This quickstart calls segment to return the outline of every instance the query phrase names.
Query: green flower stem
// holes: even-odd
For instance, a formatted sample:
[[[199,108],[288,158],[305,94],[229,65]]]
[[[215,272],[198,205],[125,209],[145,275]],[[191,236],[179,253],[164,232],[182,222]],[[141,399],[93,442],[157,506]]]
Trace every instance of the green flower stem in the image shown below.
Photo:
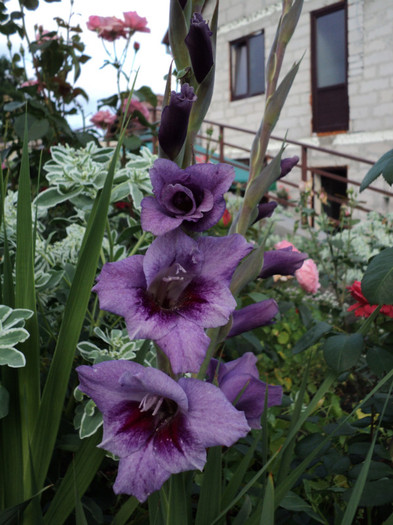
[[[144,230],[141,236],[136,243],[131,251],[128,256],[130,256],[136,254],[136,253],[143,242],[144,241],[147,234]]]

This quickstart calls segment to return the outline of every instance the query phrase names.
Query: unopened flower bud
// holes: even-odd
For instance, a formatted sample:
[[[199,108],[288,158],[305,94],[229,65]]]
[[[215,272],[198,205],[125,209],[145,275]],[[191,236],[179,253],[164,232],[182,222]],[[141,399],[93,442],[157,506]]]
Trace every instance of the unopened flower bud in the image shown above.
[[[211,38],[212,34],[208,25],[200,13],[194,13],[192,17],[189,32],[185,39],[185,43],[188,49],[192,65],[196,80],[200,85],[210,70],[213,64],[213,51]]]
[[[186,139],[189,117],[193,103],[197,98],[192,87],[187,84],[183,84],[179,94],[172,90],[169,105],[165,107],[162,113],[161,122],[158,134],[159,144],[169,159],[174,160],[179,153]]]

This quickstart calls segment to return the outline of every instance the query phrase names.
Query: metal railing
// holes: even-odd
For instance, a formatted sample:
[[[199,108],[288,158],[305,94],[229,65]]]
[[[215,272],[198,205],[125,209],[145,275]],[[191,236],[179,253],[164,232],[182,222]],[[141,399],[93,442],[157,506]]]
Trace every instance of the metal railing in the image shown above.
[[[328,166],[332,165],[332,158],[339,159],[347,166],[348,162],[352,163],[357,163],[364,168],[368,169],[376,162],[364,158],[309,144],[276,136],[271,136],[271,140],[280,143],[285,143],[299,148],[299,163],[295,166],[294,170],[300,170],[300,180],[304,182],[311,179],[313,189],[315,184],[316,176],[337,181],[360,188],[361,182],[353,179],[336,174],[311,164],[309,157],[309,152],[315,151],[327,158],[318,164]],[[214,153],[214,157],[220,162],[225,162],[234,165],[238,169],[243,169],[248,173],[248,166],[232,160],[229,154],[229,149],[241,152],[248,159],[250,155],[250,148],[231,143],[225,140],[226,131],[229,130],[237,134],[250,135],[250,145],[255,132],[248,129],[224,124],[208,120],[203,123],[218,132],[218,138],[214,137],[217,133],[200,133],[196,136],[201,142],[213,143],[217,144],[218,152]],[[370,185],[364,192],[365,201],[369,200],[367,196],[373,193],[377,193],[389,198],[393,197],[393,193]],[[343,204],[348,203],[348,198],[331,194],[327,194],[328,201]],[[284,178],[279,181],[284,186],[298,188],[299,185],[289,181]],[[372,209],[359,203],[355,206],[359,211],[368,212]],[[290,206],[296,206],[296,204],[289,202],[284,202]],[[314,207],[314,198],[310,204]]]

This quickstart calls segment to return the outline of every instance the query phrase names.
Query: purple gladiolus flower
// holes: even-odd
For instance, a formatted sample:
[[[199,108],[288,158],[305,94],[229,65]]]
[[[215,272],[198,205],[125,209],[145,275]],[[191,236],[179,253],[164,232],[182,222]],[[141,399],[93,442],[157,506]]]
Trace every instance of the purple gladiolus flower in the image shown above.
[[[194,74],[196,79],[199,84],[203,81],[213,65],[213,51],[211,38],[212,34],[208,25],[200,13],[194,13],[192,17],[189,32],[185,39],[185,43],[188,49]]]
[[[304,261],[308,258],[307,254],[295,251],[290,247],[276,250],[268,251],[264,253],[263,267],[259,277],[266,278],[276,274],[283,275],[294,275],[296,270],[302,267]]]
[[[219,221],[225,210],[225,202],[223,195],[230,188],[235,176],[234,168],[226,164],[197,164],[182,170],[173,162],[166,159],[157,159],[150,173],[154,196],[145,197],[142,201],[141,223],[143,229],[151,232],[155,235],[161,235],[177,228],[181,225],[190,231],[199,232],[207,230]]]
[[[174,373],[198,372],[210,340],[204,332],[205,328],[225,325],[236,306],[236,302],[228,288],[234,271],[240,260],[252,250],[252,246],[239,234],[223,237],[204,237],[194,240],[180,230],[176,230],[158,238],[151,244],[145,256],[135,255],[119,261],[105,264],[93,290],[99,294],[100,308],[124,317],[130,338],[135,339],[153,339],[166,354],[170,360]]]
[[[268,299],[263,301],[249,305],[233,312],[233,321],[228,337],[232,337],[247,331],[254,330],[252,329],[274,323],[273,319],[277,314],[279,310],[276,301],[273,299]]]
[[[80,381],[79,389],[92,398],[103,415],[103,440],[99,446],[120,457],[118,473],[113,489],[116,494],[126,493],[135,496],[141,503],[153,492],[159,489],[171,474],[197,469],[202,470],[206,461],[206,447],[223,445],[230,446],[250,430],[243,413],[237,411],[217,387],[209,383],[189,378],[182,378],[177,382],[156,368],[146,368],[134,362],[120,360],[103,362],[92,366],[81,366],[77,368]]]
[[[251,428],[260,428],[260,419],[264,409],[266,387],[268,387],[268,393],[267,406],[269,407],[281,404],[282,394],[282,386],[269,385],[260,380],[258,371],[256,365],[257,358],[251,352],[247,352],[241,357],[233,361],[225,363],[212,359],[207,372],[208,380],[212,381],[216,379],[220,388],[223,392],[229,401],[231,401],[239,411],[243,411]]]
[[[160,126],[158,136],[160,146],[168,157],[173,160],[177,157],[186,139],[188,123],[192,105],[197,98],[192,87],[186,83],[182,85],[180,94],[172,90],[169,105],[164,108],[162,113]]]

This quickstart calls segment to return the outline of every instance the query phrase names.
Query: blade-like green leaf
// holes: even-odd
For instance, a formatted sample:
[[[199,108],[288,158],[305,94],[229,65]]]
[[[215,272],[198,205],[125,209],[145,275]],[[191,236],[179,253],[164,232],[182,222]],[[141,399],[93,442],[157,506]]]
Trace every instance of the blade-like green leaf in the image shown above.
[[[186,475],[189,473],[181,473],[172,475],[167,483],[169,486],[169,493],[165,525],[188,525],[191,512],[190,505],[190,499],[188,494],[186,491]]]
[[[269,474],[265,490],[261,516],[260,519],[260,525],[274,525],[274,516],[275,512],[274,503],[274,485],[273,478],[272,474]]]
[[[44,517],[44,525],[62,525],[67,519],[72,512],[75,504],[75,479],[77,480],[78,494],[80,498],[87,489],[94,477],[105,455],[105,451],[97,447],[102,438],[102,434],[100,430],[94,435],[82,441],[81,447],[75,455],[73,462],[69,467],[54,496]]]
[[[19,180],[17,210],[17,240],[15,270],[15,308],[30,309],[34,314],[25,323],[25,327],[30,335],[26,342],[21,343],[17,346],[26,359],[26,365],[18,369],[20,414],[20,433],[22,441],[22,455],[24,467],[24,498],[29,498],[38,487],[28,486],[33,479],[31,471],[30,445],[29,440],[33,433],[37,418],[40,399],[40,354],[38,321],[36,309],[36,302],[34,276],[34,246],[31,199],[30,174],[27,131],[27,121],[25,124],[22,157]],[[44,480],[38,488],[42,488]],[[13,476],[13,470],[8,475]]]
[[[386,248],[373,258],[369,264],[363,277],[361,284],[361,289],[363,294],[371,305],[381,304],[382,305],[393,305],[393,248]]]
[[[205,466],[200,496],[198,502],[197,512],[195,521],[195,525],[204,525],[213,521],[220,512],[222,481],[222,452],[221,447],[211,447],[208,452],[207,462]]]
[[[230,481],[226,487],[223,494],[222,503],[221,507],[224,508],[228,507],[231,503],[231,502],[235,497],[243,482],[244,477],[248,469],[253,457],[255,450],[260,438],[258,434],[254,440],[252,444],[249,448],[246,454],[243,458],[238,464],[237,468],[234,473]]]
[[[97,196],[98,203],[93,209],[85,235],[74,278],[66,305],[55,351],[43,393],[38,420],[33,437],[32,444],[33,460],[39,475],[38,486],[42,485],[44,481],[54,446],[67,387],[75,350],[84,319],[95,275],[105,227],[116,162],[121,148],[122,136],[119,141],[111,162],[107,178],[101,194]]]
[[[293,411],[289,428],[289,434],[292,433],[303,409],[303,404],[309,378],[309,373],[312,357],[312,353],[310,353],[304,373]],[[278,484],[282,482],[287,476],[290,469],[290,465],[293,459],[293,453],[296,442],[296,436],[293,434],[292,440],[288,442],[287,446],[283,451],[280,458],[280,464],[277,479]]]
[[[134,511],[135,511],[139,504],[138,500],[134,497],[130,497],[122,506],[113,519],[112,525],[124,525],[128,522]]]

